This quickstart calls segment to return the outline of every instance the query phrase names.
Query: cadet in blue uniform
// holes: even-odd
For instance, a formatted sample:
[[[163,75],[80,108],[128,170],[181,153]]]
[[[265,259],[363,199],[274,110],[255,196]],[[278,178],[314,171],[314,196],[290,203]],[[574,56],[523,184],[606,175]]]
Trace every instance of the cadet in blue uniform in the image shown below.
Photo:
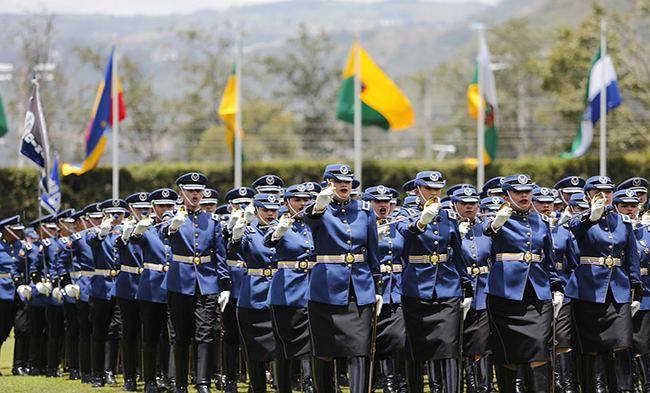
[[[203,212],[200,208],[200,202],[208,177],[199,173],[189,173],[176,179],[184,203],[174,216],[163,225],[162,236],[169,236],[172,259],[162,285],[167,291],[167,300],[174,332],[174,352],[175,382],[177,392],[187,392],[189,354],[189,346],[193,337],[197,345],[196,389],[201,393],[210,391],[212,348],[218,323],[218,304],[226,301],[229,296],[230,282],[227,270],[225,248],[218,216]]]
[[[204,212],[211,213],[216,213],[218,202],[219,195],[217,191],[213,189],[207,188],[203,190],[203,196],[200,203],[201,208]]]
[[[632,308],[638,309],[643,290],[640,274],[636,241],[630,218],[613,212],[610,206],[614,185],[607,176],[595,176],[588,179],[585,186],[585,193],[591,202],[590,213],[572,221],[570,226],[578,244],[580,257],[578,265],[571,276],[566,288],[566,295],[571,297],[578,344],[581,351],[593,355],[610,352],[614,352],[614,365],[619,392],[632,392],[632,361],[630,348],[632,344]],[[585,376],[581,379],[587,390],[593,385],[593,368],[595,357],[589,356],[584,367]]]
[[[98,227],[86,232],[86,240],[93,253],[93,260],[94,272],[89,284],[89,317],[92,325],[91,358],[93,376],[92,387],[101,387],[105,384],[116,384],[115,373],[117,365],[117,347],[119,343],[116,329],[120,323],[119,312],[114,294],[115,278],[120,268],[119,253],[117,244],[120,233],[119,226],[124,218],[127,205],[125,201],[120,199],[110,199],[99,204],[104,216]]]
[[[390,215],[393,211],[393,202],[398,195],[397,191],[382,185],[367,188],[364,192],[363,199],[370,202],[377,219],[379,242],[380,271],[382,275],[383,306],[377,320],[376,351],[376,364],[381,367],[374,366],[377,372],[381,371],[384,377],[382,384],[385,393],[391,393],[406,390],[405,378],[403,349],[405,344],[405,328],[403,311],[401,305],[401,294],[404,242],[404,239],[395,226],[389,223]]]
[[[645,206],[647,201],[647,194],[649,183],[645,178],[637,177],[633,177],[623,182],[617,187],[617,191],[629,189],[633,190],[639,200],[639,213],[641,213]]]
[[[406,265],[402,277],[402,303],[406,327],[407,380],[410,392],[423,392],[421,362],[428,361],[429,374],[433,382],[441,378],[445,391],[450,393],[458,391],[459,334],[461,321],[461,308],[469,308],[472,300],[473,292],[462,250],[456,214],[441,207],[440,198],[442,190],[446,183],[441,174],[435,171],[425,171],[417,174],[414,185],[420,203],[417,208],[403,208],[398,217],[412,217],[398,223],[398,230],[405,239],[405,256]],[[423,206],[430,201],[429,206]]]
[[[304,222],[311,228],[317,257],[311,272],[308,308],[313,359],[313,373],[316,390],[320,393],[333,393],[332,358],[350,357],[350,392],[355,393],[367,392],[369,381],[369,357],[371,353],[372,325],[376,315],[380,313],[383,299],[381,295],[382,285],[378,253],[378,236],[375,216],[370,203],[350,199],[354,177],[349,165],[336,164],[325,167],[324,179],[330,185],[320,192],[314,204],[305,209]]]
[[[288,187],[284,194],[284,202],[288,211],[288,216],[280,218],[265,235],[264,245],[275,250],[275,265],[276,271],[270,284],[269,295],[273,329],[276,340],[276,380],[279,393],[291,393],[291,378],[290,359],[298,358],[302,360],[302,374],[305,391],[313,391],[313,384],[309,359],[310,349],[307,308],[309,272],[315,261],[314,246],[310,228],[306,226],[302,217],[303,209],[312,198],[305,184],[299,184]]]
[[[559,311],[563,298],[563,288],[554,265],[553,257],[553,244],[547,217],[530,211],[533,184],[529,176],[521,174],[504,177],[502,185],[504,197],[511,207],[500,209],[492,220],[487,220],[484,226],[484,233],[492,238],[493,264],[488,277],[486,304],[491,328],[492,348],[495,364],[502,365],[496,369],[500,388],[505,392],[515,392],[516,364],[530,365],[533,377],[533,387],[536,392],[551,392],[550,342],[552,335],[552,321],[555,310]]]
[[[171,261],[171,253],[167,236],[161,233],[164,212],[173,211],[178,194],[173,189],[163,188],[154,191],[149,195],[148,202],[152,204],[153,210],[151,214],[137,223],[129,240],[130,244],[139,245],[142,251],[142,270],[135,297],[139,304],[140,314],[142,325],[142,353],[143,377],[145,384],[145,393],[156,393],[158,389],[156,382],[156,353],[161,337],[169,337],[164,334],[167,311],[167,302],[166,291],[161,286]],[[161,346],[161,356],[164,360],[168,352],[169,342]],[[164,368],[168,364],[164,361],[160,361]],[[155,222],[157,226],[151,226]]]
[[[459,218],[459,232],[461,237],[462,249],[465,260],[467,272],[472,281],[473,293],[473,300],[464,319],[463,336],[463,362],[466,385],[471,392],[489,392],[492,367],[489,346],[489,324],[485,301],[486,297],[485,290],[488,276],[492,262],[491,255],[491,238],[484,235],[481,227],[483,220],[478,217],[479,197],[474,186],[460,188],[453,193],[452,200],[454,211]]]
[[[242,280],[237,307],[237,316],[242,346],[242,350],[249,374],[251,391],[257,393],[266,391],[266,382],[265,363],[274,360],[276,351],[268,299],[270,285],[273,273],[274,258],[275,250],[264,246],[264,236],[269,226],[277,217],[279,206],[279,197],[274,194],[257,194],[254,200],[255,218],[251,223],[245,218],[240,218],[234,227],[228,248],[230,252],[240,252],[247,267],[247,274]]]
[[[252,184],[252,188],[258,193],[269,194],[273,194],[280,197],[283,190],[284,181],[280,177],[273,175],[265,175],[255,180]]]
[[[21,321],[25,320],[26,309],[24,304],[16,295],[11,274],[12,269],[22,245],[21,240],[24,228],[20,223],[20,219],[18,215],[0,221],[0,317],[0,347],[8,337],[11,330],[16,324],[14,350],[14,361],[12,371],[13,375],[27,375],[26,362],[25,353],[28,328],[20,325]],[[19,313],[21,318],[16,318]]]
[[[558,199],[563,203],[554,210],[558,211],[560,210],[564,211],[569,204],[572,195],[578,193],[582,193],[585,184],[585,180],[581,177],[575,176],[571,176],[563,179],[559,181],[555,184],[554,189],[558,191]]]

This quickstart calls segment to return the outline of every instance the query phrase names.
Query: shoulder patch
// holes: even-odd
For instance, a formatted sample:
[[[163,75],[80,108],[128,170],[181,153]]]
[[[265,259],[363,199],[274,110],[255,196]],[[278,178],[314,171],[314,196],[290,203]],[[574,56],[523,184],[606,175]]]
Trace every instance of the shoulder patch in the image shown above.
[[[50,247],[49,246],[52,244],[50,239],[45,239],[42,241],[43,245]]]
[[[81,239],[82,236],[81,233],[77,232],[78,233],[75,233],[72,235],[74,239],[78,240]]]
[[[70,243],[70,239],[68,237],[62,236],[64,237],[60,237],[60,241],[64,244],[68,244]]]
[[[631,220],[629,216],[625,214],[621,214],[622,221],[625,223],[631,223]]]
[[[25,249],[29,251],[30,250],[34,247],[33,246],[31,243],[27,242],[25,244]]]
[[[246,228],[246,232],[252,234],[256,232],[254,227],[250,226],[247,226]]]
[[[448,218],[451,219],[456,220],[457,218],[456,213],[450,210],[448,210]]]
[[[218,214],[214,213],[213,212],[211,217],[214,221],[219,222],[220,222],[220,216]]]
[[[543,214],[540,214],[540,216],[542,220],[542,221],[547,222],[549,222],[549,217]]]
[[[370,211],[371,206],[369,201],[362,201],[362,210],[366,211]]]

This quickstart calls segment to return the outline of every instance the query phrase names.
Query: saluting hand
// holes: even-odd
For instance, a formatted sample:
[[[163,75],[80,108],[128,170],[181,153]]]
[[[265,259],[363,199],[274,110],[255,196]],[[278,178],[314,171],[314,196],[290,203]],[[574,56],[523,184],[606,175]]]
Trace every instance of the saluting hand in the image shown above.
[[[500,209],[498,210],[494,219],[491,225],[492,229],[496,231],[497,230],[501,228],[505,223],[512,213],[512,209],[510,208],[503,208],[505,209]]]
[[[438,216],[439,210],[440,205],[437,203],[433,203],[428,206],[424,208],[420,217],[419,224],[422,226],[426,225],[430,223]]]
[[[134,235],[139,236],[143,234],[153,223],[153,220],[149,218],[147,218],[140,220],[136,225],[134,231],[133,230]]]
[[[463,238],[466,237],[465,236],[469,231],[471,227],[469,223],[469,222],[464,221],[459,224],[459,231],[462,239]]]
[[[177,231],[187,219],[187,212],[184,210],[179,210],[174,216],[170,225],[170,229],[173,231]]]
[[[325,187],[317,196],[314,208],[316,212],[323,212],[330,203],[334,196],[334,187]]]
[[[291,218],[287,217],[282,217],[279,221],[277,226],[274,231],[271,239],[275,240],[279,239],[284,236],[284,235],[292,225],[293,222]]]
[[[604,212],[605,208],[605,200],[606,199],[603,198],[596,200],[591,207],[591,212],[589,217],[589,221],[594,222],[600,220]]]
[[[243,236],[245,229],[247,225],[246,221],[243,219],[239,219],[241,220],[238,220],[233,229],[232,234],[232,241],[240,241]]]

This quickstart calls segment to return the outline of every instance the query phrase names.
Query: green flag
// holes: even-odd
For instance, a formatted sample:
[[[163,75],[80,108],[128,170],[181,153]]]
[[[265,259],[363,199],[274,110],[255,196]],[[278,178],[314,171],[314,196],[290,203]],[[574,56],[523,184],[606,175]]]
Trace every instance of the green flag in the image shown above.
[[[2,98],[0,94],[0,138],[4,136],[8,131],[7,122],[5,113],[2,101]]]

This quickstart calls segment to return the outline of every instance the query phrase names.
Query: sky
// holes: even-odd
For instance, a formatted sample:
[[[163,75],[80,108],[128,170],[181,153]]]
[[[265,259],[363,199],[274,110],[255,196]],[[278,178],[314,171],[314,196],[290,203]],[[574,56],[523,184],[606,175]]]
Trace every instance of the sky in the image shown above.
[[[0,13],[36,13],[44,11],[57,14],[86,14],[131,15],[143,14],[150,15],[184,14],[193,13],[199,10],[223,10],[237,6],[284,1],[288,0],[160,0],[110,0],[106,1],[84,0],[0,0]],[[437,0],[441,2],[479,2],[493,4],[501,0]],[[355,2],[370,3],[385,0],[345,0]]]

